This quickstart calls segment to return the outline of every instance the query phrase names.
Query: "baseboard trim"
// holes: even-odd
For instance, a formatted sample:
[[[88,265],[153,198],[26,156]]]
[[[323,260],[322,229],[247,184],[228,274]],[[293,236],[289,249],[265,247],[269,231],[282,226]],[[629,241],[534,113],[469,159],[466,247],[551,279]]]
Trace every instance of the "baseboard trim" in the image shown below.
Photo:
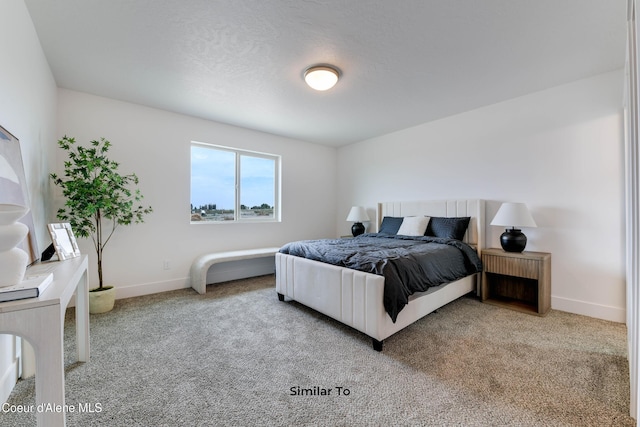
[[[217,283],[222,282],[270,274],[274,273],[273,263],[265,265],[261,265],[255,262],[253,264],[234,264],[236,262],[222,263],[213,267],[207,276],[207,284]],[[184,277],[167,281],[155,282],[118,287],[116,287],[116,299],[120,299],[140,296],[181,289],[190,288],[191,284],[190,277]]]
[[[19,374],[19,359],[15,358],[12,362],[7,365],[7,368],[0,378],[0,402],[6,402],[8,399],[17,381]]]
[[[626,309],[617,307],[609,306],[578,300],[552,296],[552,308],[558,310],[605,320],[621,323],[626,323]]]
[[[230,262],[216,265],[215,271],[210,272],[207,277],[207,284],[216,283],[270,274],[274,273],[274,268],[272,264],[261,265],[254,262],[255,265]],[[183,289],[191,287],[190,277],[185,277],[164,281],[136,284],[125,286],[116,286],[116,299],[121,299],[135,297],[176,290]],[[69,303],[69,307],[75,307],[75,294]],[[223,264],[230,264],[226,266]],[[209,269],[214,270],[214,268]]]
[[[116,287],[116,299],[119,299],[135,297],[176,290],[190,287],[189,277],[182,278],[165,281],[154,282],[125,286],[120,286]]]
[[[558,310],[605,320],[621,323],[626,323],[626,309],[617,307],[603,305],[574,299],[552,296],[552,308]],[[117,287],[116,292],[116,298],[119,299],[135,297],[176,290],[181,289],[190,288],[190,277],[185,277],[166,281],[154,282]],[[246,268],[238,269],[234,268],[222,270],[222,269],[208,277],[207,284],[226,281],[258,276],[272,273],[272,271],[268,271],[260,267],[250,268]],[[69,305],[73,307],[74,303],[73,298]]]
[[[558,310],[605,320],[621,323],[626,323],[626,309],[617,307],[603,305],[574,299],[552,296],[552,308]],[[128,298],[141,296],[187,288],[191,286],[189,277],[185,277],[171,280],[117,287],[116,291],[116,299]],[[207,280],[207,284],[263,275],[272,273],[273,271],[265,270],[263,266],[256,266],[247,268],[246,264],[243,268],[218,269],[218,271],[208,275]],[[75,302],[73,297],[69,306],[74,306]]]
[[[183,278],[166,281],[154,282],[124,286],[116,286],[116,299],[121,299],[149,295],[157,293],[181,289],[188,288],[190,287],[190,282],[188,276],[187,278]],[[75,307],[75,296],[74,294],[67,307]]]

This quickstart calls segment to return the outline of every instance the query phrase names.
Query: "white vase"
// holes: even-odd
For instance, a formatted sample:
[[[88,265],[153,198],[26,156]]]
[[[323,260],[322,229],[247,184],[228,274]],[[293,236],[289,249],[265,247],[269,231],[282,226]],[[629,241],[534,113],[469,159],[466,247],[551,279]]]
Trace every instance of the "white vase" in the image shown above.
[[[16,222],[28,212],[28,208],[22,206],[10,204],[0,204],[0,287],[12,286],[21,282],[24,278],[29,259],[28,255],[24,250],[15,247],[24,240],[28,232],[28,226]]]
[[[15,222],[15,223],[7,225],[0,225],[0,252],[7,251],[17,246],[21,242],[22,242],[27,235],[29,230],[25,224]]]
[[[28,212],[28,208],[19,205],[11,204],[0,204],[0,226],[4,225],[8,225],[14,223],[21,218]]]
[[[13,248],[7,251],[0,252],[0,278],[0,288],[8,286],[12,286],[18,284],[23,281],[28,261],[28,254],[23,250],[19,248]]]

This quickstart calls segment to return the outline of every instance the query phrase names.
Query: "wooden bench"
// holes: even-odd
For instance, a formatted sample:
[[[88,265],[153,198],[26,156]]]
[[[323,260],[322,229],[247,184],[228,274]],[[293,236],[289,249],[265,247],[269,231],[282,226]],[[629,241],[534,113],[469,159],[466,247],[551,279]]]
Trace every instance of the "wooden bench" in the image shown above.
[[[196,258],[192,264],[190,271],[190,275],[191,287],[196,290],[199,294],[205,294],[206,290],[206,283],[207,273],[209,269],[213,264],[225,262],[244,260],[269,256],[273,256],[279,251],[280,247],[272,247],[268,248],[264,248],[243,250],[212,253],[202,255]]]

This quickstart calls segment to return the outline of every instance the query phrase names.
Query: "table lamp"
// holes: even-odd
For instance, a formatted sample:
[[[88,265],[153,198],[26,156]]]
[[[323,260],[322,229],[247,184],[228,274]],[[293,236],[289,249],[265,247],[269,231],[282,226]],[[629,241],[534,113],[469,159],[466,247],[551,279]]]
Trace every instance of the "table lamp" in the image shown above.
[[[349,221],[353,221],[354,223],[351,229],[354,237],[363,234],[365,230],[365,226],[361,222],[370,221],[370,219],[365,210],[364,207],[359,206],[355,206],[351,208],[351,209],[346,220]]]
[[[528,209],[525,203],[514,203],[508,202],[502,204],[492,221],[490,225],[503,226],[510,226],[500,237],[501,246],[507,252],[521,252],[525,249],[527,241],[526,237],[521,231],[519,227],[537,227],[537,226]]]

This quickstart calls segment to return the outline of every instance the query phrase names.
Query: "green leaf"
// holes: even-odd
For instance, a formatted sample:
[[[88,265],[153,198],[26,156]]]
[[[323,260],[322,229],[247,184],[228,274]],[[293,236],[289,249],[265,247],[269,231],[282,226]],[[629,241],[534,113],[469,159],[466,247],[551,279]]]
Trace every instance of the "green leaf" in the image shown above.
[[[102,285],[102,252],[118,225],[129,225],[133,222],[142,223],[145,216],[153,211],[151,207],[133,206],[134,201],[139,202],[143,197],[137,188],[133,189],[129,186],[138,184],[138,178],[135,174],[121,175],[118,171],[120,164],[105,156],[112,144],[104,138],[89,142],[89,147],[75,145],[75,139],[65,136],[57,142],[59,147],[67,152],[68,160],[64,160],[64,178],[53,172],[50,177],[55,185],[61,188],[66,204],[57,211],[57,218],[70,223],[75,234],[79,237],[87,238],[92,237],[98,257],[98,269],[101,287]],[[103,226],[102,220],[110,221],[111,228]]]

